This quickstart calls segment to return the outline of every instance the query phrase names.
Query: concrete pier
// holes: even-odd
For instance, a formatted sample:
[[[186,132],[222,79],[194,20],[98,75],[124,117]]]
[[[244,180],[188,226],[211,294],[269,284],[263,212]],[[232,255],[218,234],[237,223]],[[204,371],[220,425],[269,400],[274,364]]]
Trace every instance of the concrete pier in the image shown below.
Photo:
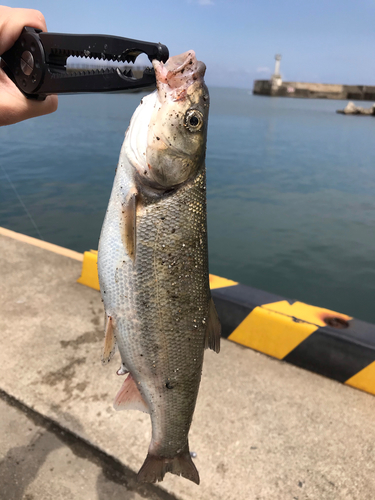
[[[2,336],[0,355],[0,389],[4,395],[0,407],[0,500],[65,498],[99,500],[106,498],[157,498],[191,500],[268,500],[272,498],[306,500],[373,500],[375,488],[375,461],[373,416],[375,412],[375,397],[224,340],[221,354],[206,352],[201,388],[190,436],[190,448],[198,454],[195,462],[202,478],[200,486],[169,474],[158,486],[136,486],[134,478],[146,455],[151,431],[149,416],[135,411],[115,412],[111,403],[122,382],[116,374],[119,363],[118,356],[104,368],[99,361],[103,336],[103,311],[99,292],[76,283],[81,271],[81,256],[51,247],[40,248],[37,241],[28,238],[20,241],[4,234],[0,236],[0,325]],[[66,442],[59,435],[62,431],[69,438]]]
[[[277,97],[306,98],[353,100],[375,101],[375,86],[357,85],[352,85],[330,84],[284,81],[280,81],[278,85],[274,85],[272,80],[255,80],[253,87],[253,94]]]

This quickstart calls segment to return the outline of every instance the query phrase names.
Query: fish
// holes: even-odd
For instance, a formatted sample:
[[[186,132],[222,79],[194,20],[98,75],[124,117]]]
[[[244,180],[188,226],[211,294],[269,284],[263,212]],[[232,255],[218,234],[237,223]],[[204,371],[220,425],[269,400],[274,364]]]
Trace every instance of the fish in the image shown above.
[[[199,484],[199,474],[191,458],[188,436],[198,395],[205,349],[220,350],[221,327],[209,287],[206,209],[206,172],[205,163],[209,101],[209,93],[204,81],[205,65],[196,59],[194,50],[170,58],[166,63],[153,60],[158,89],[142,99],[131,119],[121,151],[111,194],[100,237],[98,252],[98,271],[101,294],[105,310],[105,335],[102,363],[108,363],[118,348],[121,358],[121,366],[117,373],[127,376],[115,398],[115,410],[135,409],[151,414],[152,435],[147,456],[137,476],[140,482],[161,482],[168,471]]]

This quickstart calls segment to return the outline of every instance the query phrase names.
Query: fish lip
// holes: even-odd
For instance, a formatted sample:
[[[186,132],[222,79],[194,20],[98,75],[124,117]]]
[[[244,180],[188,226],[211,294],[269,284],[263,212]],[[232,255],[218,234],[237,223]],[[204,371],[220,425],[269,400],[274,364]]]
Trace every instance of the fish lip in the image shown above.
[[[195,52],[192,50],[186,53],[176,56],[169,58],[167,62],[166,61],[165,66],[168,70],[170,72],[175,75],[180,72],[182,72],[186,68],[188,64],[193,64],[194,60],[195,58],[196,60]],[[183,63],[179,65],[174,69],[169,69],[168,65],[169,66],[173,64],[177,58],[181,58],[183,55],[187,54]],[[177,65],[177,60],[176,63]]]
[[[196,81],[202,81],[205,73],[206,67],[204,63],[197,61],[195,53],[192,49],[182,54],[169,58],[165,64],[159,61],[155,60],[153,62],[159,95],[163,98],[163,91],[165,99],[168,93],[174,100],[180,100],[185,96],[188,88]]]
[[[192,64],[195,58],[195,52],[191,50],[182,54],[175,56],[170,57],[165,63],[157,60],[153,60],[153,65],[155,70],[157,81],[164,83],[168,83],[168,81],[173,75],[177,75],[178,73],[182,73],[189,63]],[[182,59],[182,63],[180,62]]]

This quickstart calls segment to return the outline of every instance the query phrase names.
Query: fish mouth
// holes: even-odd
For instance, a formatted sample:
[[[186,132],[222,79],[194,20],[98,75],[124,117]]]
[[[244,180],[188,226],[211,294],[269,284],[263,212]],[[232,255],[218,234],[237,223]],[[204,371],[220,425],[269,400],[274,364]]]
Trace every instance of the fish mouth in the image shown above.
[[[163,97],[163,92],[169,92],[175,99],[180,98],[185,95],[188,88],[197,81],[203,82],[204,75],[206,70],[205,64],[201,61],[197,61],[195,53],[192,49],[182,54],[169,58],[165,64],[156,60],[153,61],[158,90],[161,97]]]

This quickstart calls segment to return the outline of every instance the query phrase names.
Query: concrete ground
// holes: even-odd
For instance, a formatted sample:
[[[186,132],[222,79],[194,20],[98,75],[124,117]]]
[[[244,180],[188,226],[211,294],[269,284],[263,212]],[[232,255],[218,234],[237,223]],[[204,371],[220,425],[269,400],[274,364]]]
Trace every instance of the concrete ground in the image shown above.
[[[2,393],[0,397],[0,414],[1,418],[0,435],[0,500],[110,500],[114,499],[133,500],[151,499],[156,500],[175,500],[174,496],[170,495],[151,485],[141,485],[137,483],[134,473],[117,462],[53,423]]]
[[[2,496],[5,500],[64,498],[84,499],[141,498],[177,498],[185,500],[267,500],[271,499],[312,500],[373,500],[375,493],[375,430],[374,426],[375,400],[372,396],[257,353],[227,341],[223,341],[221,354],[206,352],[202,383],[190,436],[190,448],[198,454],[195,462],[202,478],[199,487],[184,479],[168,474],[163,482],[148,491],[136,489],[134,478],[146,455],[150,437],[150,417],[135,411],[115,412],[111,403],[121,383],[115,372],[119,366],[119,357],[103,368],[100,363],[103,311],[99,293],[76,283],[82,264],[76,260],[0,235],[0,330],[2,334],[0,353],[0,390],[18,402],[16,407],[1,402],[0,457],[4,457],[0,464],[0,492],[16,490],[17,497]],[[30,415],[19,413],[19,408],[33,410],[30,414],[41,420],[29,426]],[[30,443],[39,451],[36,455],[30,455]],[[62,439],[61,428],[69,438],[69,443]],[[55,432],[44,426],[53,421]],[[126,493],[118,489],[124,484],[129,485]],[[85,452],[74,452],[84,446]]]

